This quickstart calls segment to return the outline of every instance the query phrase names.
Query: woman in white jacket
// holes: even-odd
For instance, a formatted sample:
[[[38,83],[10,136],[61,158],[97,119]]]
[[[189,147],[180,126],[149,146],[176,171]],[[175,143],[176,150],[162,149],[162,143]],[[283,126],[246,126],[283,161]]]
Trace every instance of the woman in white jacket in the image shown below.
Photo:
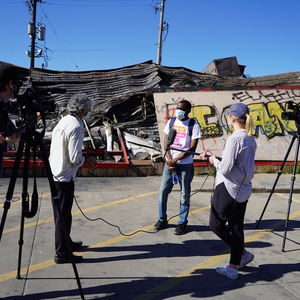
[[[213,164],[217,172],[216,181],[216,185],[212,199],[209,225],[212,231],[231,247],[231,253],[229,263],[227,266],[215,269],[218,273],[234,280],[238,278],[238,268],[242,268],[254,259],[254,255],[244,249],[244,217],[246,210],[247,203],[252,191],[252,185],[251,181],[254,176],[254,164],[255,154],[257,146],[254,137],[252,136],[253,126],[252,120],[247,106],[242,103],[234,103],[224,115],[228,115],[228,123],[234,130],[233,134],[227,139],[225,147],[222,154],[222,159],[218,158],[214,155],[209,156],[210,163]],[[205,160],[207,156],[206,151],[200,154],[201,159]]]

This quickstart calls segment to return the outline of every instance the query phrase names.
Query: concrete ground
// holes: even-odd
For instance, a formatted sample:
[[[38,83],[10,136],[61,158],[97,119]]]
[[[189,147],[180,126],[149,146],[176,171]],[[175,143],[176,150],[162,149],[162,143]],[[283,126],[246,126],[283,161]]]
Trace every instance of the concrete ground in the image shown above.
[[[21,208],[22,178],[17,180],[9,209],[3,208],[0,215],[3,229],[0,244],[0,299],[7,299],[136,299],[186,299],[190,298],[211,299],[241,299],[245,300],[260,299],[300,299],[300,181],[292,181],[291,175],[282,174],[279,178],[276,174],[256,174],[253,183],[253,193],[248,205],[245,220],[245,236],[246,246],[255,256],[254,261],[240,271],[238,280],[233,281],[216,273],[214,268],[227,264],[229,256],[229,248],[210,231],[208,225],[211,191],[213,184],[213,177],[198,176],[194,178],[188,229],[186,234],[177,237],[173,232],[178,220],[179,190],[176,185],[169,197],[168,207],[169,227],[157,232],[152,229],[157,219],[157,192],[161,177],[124,177],[120,178],[94,177],[79,177],[76,186],[76,202],[73,207],[73,219],[72,236],[73,240],[82,240],[84,245],[77,254],[83,255],[84,262],[74,265],[70,264],[56,265],[53,260],[54,250],[54,227],[49,185],[46,177],[37,179],[39,202],[37,214],[32,218],[24,218],[24,231],[20,230],[21,218]],[[2,178],[0,195],[4,204],[6,198],[9,178]],[[33,183],[30,178],[27,190],[31,196]],[[290,197],[289,192],[293,185],[294,190]],[[20,279],[15,278],[19,272]],[[18,245],[23,240],[23,246]]]

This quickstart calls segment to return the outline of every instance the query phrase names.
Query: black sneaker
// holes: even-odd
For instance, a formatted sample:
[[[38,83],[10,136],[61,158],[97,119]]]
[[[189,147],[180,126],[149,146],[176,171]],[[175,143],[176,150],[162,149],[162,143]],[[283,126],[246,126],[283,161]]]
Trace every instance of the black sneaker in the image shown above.
[[[166,221],[158,220],[154,226],[155,231],[156,230],[160,230],[167,227],[168,223],[168,221]]]
[[[183,224],[178,224],[174,232],[175,235],[180,235],[184,234],[186,229],[187,225],[186,223],[181,223]]]

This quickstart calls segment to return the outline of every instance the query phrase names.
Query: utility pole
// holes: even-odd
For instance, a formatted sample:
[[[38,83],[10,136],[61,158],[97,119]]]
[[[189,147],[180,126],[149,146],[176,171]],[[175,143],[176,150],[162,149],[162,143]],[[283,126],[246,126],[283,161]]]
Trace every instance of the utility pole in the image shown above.
[[[32,17],[33,29],[31,36],[31,49],[30,64],[30,68],[34,68],[35,50],[36,31],[36,12],[37,0],[31,0],[32,8]]]
[[[38,53],[36,53],[36,39],[37,35],[36,18],[37,3],[43,3],[43,0],[26,0],[26,4],[28,8],[30,14],[32,14],[32,19],[28,24],[28,34],[30,35],[31,41],[31,49],[29,52],[27,49],[26,53],[30,58],[30,68],[34,68],[34,64],[35,57],[40,57],[42,54],[42,49],[39,49]],[[44,40],[45,27],[40,24],[39,25],[39,34],[38,36],[39,40]]]
[[[164,5],[166,0],[161,0],[160,15],[159,31],[158,38],[158,43],[157,60],[157,64],[161,64],[162,50],[162,37],[164,20]]]
[[[28,8],[29,12],[32,16],[32,20],[28,23],[28,33],[30,37],[31,41],[31,50],[26,50],[26,55],[31,58],[30,59],[30,68],[34,68],[35,64],[35,58],[45,57],[44,58],[47,65],[48,56],[47,58],[46,48],[47,49],[44,45],[44,49],[36,49],[36,38],[41,41],[44,41],[45,33],[45,26],[41,23],[38,24],[38,28],[36,25],[36,19],[37,3],[43,3],[43,0],[26,0],[26,4]],[[45,50],[46,55],[43,55],[43,50]]]

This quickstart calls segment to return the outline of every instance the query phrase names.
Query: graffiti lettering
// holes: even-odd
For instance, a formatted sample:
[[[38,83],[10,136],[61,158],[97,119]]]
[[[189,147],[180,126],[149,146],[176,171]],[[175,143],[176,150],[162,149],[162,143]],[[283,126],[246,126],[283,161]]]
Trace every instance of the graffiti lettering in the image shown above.
[[[249,95],[250,94],[246,91],[241,92],[233,93],[232,98],[232,100],[238,100],[238,102],[242,102],[251,100],[252,101],[262,100],[261,99],[261,95],[260,95],[256,98],[252,95],[253,96]]]
[[[285,132],[290,133],[295,132],[296,128],[295,121],[291,120],[282,120],[282,112],[286,112],[287,108],[282,106],[279,102],[275,101],[274,102],[262,103],[254,103],[248,105],[249,109],[254,125],[255,131],[254,135],[258,137],[260,133],[264,135],[267,139],[271,139],[277,136],[284,136]],[[222,136],[224,132],[221,128],[226,129],[227,133],[232,130],[228,126],[225,118],[222,119],[226,125],[220,126],[220,119],[209,123],[209,118],[216,117],[216,112],[215,108],[208,105],[201,105],[192,107],[192,112],[194,116],[198,121],[201,127],[202,135],[206,137],[217,137]],[[226,111],[227,107],[223,110]]]
[[[218,137],[223,135],[223,131],[220,125],[219,126],[219,121],[217,120],[214,122],[209,122],[208,118],[217,116],[216,115],[216,111],[214,107],[207,105],[198,105],[200,106],[196,106],[192,107],[192,116],[197,119],[200,125],[201,129],[202,135],[206,137]]]
[[[262,98],[267,100],[268,101],[278,101],[282,102],[289,101],[294,101],[296,102],[300,100],[300,97],[299,92],[297,93],[296,94],[294,90],[281,91],[277,90],[275,94],[274,92],[268,94],[264,91],[259,91],[259,93],[262,97]]]
[[[161,134],[166,123],[169,118],[174,116],[174,112],[177,102],[185,98],[192,103],[192,109],[189,116],[197,119],[201,127],[201,132],[203,139],[201,146],[198,143],[198,152],[205,150],[215,150],[217,155],[221,154],[225,141],[232,132],[232,128],[229,127],[224,112],[227,111],[233,102],[242,102],[248,106],[254,125],[254,131],[253,133],[256,138],[258,146],[258,160],[272,160],[283,159],[289,146],[291,139],[291,135],[298,131],[299,124],[295,123],[300,121],[300,116],[296,120],[282,118],[282,113],[291,112],[291,108],[286,103],[291,102],[295,103],[296,107],[300,106],[300,89],[269,89],[265,88],[254,90],[232,91],[204,91],[164,93],[154,94],[154,98],[157,110],[157,116],[159,129]],[[289,156],[291,160],[292,150]]]

